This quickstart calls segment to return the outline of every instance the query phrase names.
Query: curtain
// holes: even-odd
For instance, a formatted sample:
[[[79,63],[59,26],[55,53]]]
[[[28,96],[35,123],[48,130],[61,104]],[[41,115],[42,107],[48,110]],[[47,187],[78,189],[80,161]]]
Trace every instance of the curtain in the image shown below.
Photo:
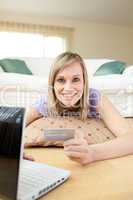
[[[74,28],[70,27],[55,26],[49,25],[34,24],[26,23],[11,22],[7,21],[0,21],[0,31],[12,32],[16,32],[31,33],[40,34],[46,36],[52,36],[63,37],[66,41],[66,50],[71,50],[72,46],[73,36]]]

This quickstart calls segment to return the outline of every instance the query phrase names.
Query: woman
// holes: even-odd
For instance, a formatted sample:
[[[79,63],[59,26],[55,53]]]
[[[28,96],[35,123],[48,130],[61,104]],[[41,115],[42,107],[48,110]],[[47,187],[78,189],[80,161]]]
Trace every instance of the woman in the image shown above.
[[[69,140],[64,143],[64,149],[66,154],[69,158],[82,164],[87,164],[98,160],[102,160],[121,156],[133,153],[133,134],[130,134],[131,130],[124,118],[122,118],[118,112],[107,98],[96,90],[92,89],[88,89],[88,78],[86,69],[82,58],[77,54],[69,52],[65,52],[57,57],[54,62],[50,72],[49,78],[48,99],[44,98],[37,102],[30,110],[27,116],[27,124],[28,124],[42,116],[65,115],[78,115],[82,120],[86,120],[88,116],[89,117],[99,117],[103,120],[106,125],[117,137],[116,139],[103,143],[99,144],[92,144],[88,145],[88,141],[81,135],[79,136],[75,136],[75,139]]]

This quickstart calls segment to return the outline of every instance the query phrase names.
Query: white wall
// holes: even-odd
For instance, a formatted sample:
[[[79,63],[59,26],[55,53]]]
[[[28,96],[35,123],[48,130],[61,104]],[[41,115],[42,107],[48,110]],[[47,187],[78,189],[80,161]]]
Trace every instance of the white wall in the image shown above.
[[[73,27],[75,28],[73,44],[73,48],[72,50],[76,51],[81,54],[84,58],[111,58],[125,61],[130,64],[133,64],[133,27],[120,26],[105,24],[92,23],[83,21],[57,18],[48,18],[44,17],[32,16],[28,14],[23,15],[15,13],[0,13],[0,20],[16,21],[20,22],[35,23],[45,24],[58,25],[64,26]]]

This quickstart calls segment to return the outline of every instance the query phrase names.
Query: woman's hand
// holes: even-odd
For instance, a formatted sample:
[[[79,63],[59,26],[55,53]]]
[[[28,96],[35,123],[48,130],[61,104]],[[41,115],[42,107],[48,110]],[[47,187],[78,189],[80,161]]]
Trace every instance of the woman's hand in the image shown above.
[[[84,137],[80,135],[79,137],[79,135],[77,136],[76,134],[75,139],[67,140],[69,141],[64,142],[64,147],[65,153],[71,160],[79,162],[81,165],[85,165],[90,163],[94,161],[94,154],[90,147],[89,147],[88,143],[86,139],[84,139]]]
[[[32,156],[28,155],[27,156],[24,152],[23,154],[23,158],[27,160],[34,161],[34,158]]]

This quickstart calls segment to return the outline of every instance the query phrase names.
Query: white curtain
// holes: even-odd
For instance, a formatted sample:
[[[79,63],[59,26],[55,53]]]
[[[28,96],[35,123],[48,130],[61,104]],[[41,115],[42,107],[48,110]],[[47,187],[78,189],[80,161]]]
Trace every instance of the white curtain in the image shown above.
[[[74,28],[70,27],[55,26],[49,25],[30,24],[26,23],[21,23],[5,21],[0,21],[0,31],[13,32],[31,33],[35,33],[40,34],[44,36],[48,36],[61,37],[65,39],[66,43],[66,50],[71,50],[72,46],[73,36]]]

